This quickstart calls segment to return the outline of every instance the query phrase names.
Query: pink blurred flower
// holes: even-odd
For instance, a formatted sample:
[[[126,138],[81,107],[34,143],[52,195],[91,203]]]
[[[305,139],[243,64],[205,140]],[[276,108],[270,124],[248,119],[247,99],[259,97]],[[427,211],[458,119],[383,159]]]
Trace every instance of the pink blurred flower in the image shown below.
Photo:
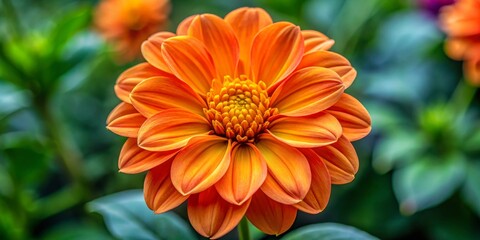
[[[441,8],[444,6],[452,4],[456,1],[454,0],[418,0],[418,3],[420,7],[421,8],[427,12],[435,16],[437,16],[439,12],[440,8]]]

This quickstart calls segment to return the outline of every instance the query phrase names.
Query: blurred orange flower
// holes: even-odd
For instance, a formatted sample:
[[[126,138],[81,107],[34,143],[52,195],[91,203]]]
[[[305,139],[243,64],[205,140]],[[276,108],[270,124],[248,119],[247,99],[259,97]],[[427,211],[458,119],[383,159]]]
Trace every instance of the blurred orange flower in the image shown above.
[[[356,72],[345,58],[328,50],[334,41],[317,31],[301,31],[299,27],[287,22],[273,23],[268,13],[258,8],[240,8],[230,13],[223,19],[214,15],[206,14],[189,17],[180,24],[176,33],[161,32],[150,37],[142,46],[142,52],[147,61],[124,72],[117,81],[115,92],[123,102],[114,109],[107,120],[108,128],[115,133],[128,138],[120,154],[119,163],[120,171],[132,174],[147,171],[144,192],[147,205],[158,214],[176,207],[188,199],[188,216],[193,227],[204,237],[219,238],[234,228],[244,215],[256,226],[267,234],[280,234],[291,228],[298,210],[313,214],[321,212],[326,206],[330,196],[331,184],[343,184],[352,181],[358,169],[358,159],[351,141],[361,139],[371,131],[371,121],[367,111],[357,99],[343,92],[353,83]]]
[[[441,9],[440,20],[442,27],[448,36],[445,48],[448,55],[455,60],[464,60],[464,70],[466,73],[467,78],[473,85],[480,86],[480,0],[459,0],[453,5],[447,6]]]
[[[118,59],[123,62],[127,62],[139,57],[141,53],[140,49],[142,42],[146,40],[149,36],[161,30],[165,30],[168,15],[170,11],[170,5],[169,0],[102,0],[96,10],[94,18],[95,24],[101,35],[105,39],[113,45],[118,54]]]

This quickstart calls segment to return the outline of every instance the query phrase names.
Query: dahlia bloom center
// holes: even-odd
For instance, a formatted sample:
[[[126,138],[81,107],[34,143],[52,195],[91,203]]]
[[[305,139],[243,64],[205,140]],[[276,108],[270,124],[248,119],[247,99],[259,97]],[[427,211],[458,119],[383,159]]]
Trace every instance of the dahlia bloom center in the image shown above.
[[[233,78],[229,76],[224,76],[223,86],[216,88],[213,86],[207,94],[207,98],[208,108],[204,109],[205,116],[212,125],[215,134],[240,142],[253,142],[256,136],[268,128],[270,122],[267,120],[278,113],[277,108],[270,108],[270,99],[267,92],[266,84],[262,81],[256,83],[251,80],[245,75],[242,75],[238,78]],[[214,86],[217,84],[214,82]]]

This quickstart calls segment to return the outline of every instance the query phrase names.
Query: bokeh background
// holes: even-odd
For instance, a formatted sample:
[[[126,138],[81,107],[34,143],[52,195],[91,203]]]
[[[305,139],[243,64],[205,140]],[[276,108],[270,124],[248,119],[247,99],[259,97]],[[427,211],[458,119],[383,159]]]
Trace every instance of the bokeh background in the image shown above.
[[[353,183],[332,186],[332,195],[325,211],[317,215],[299,213],[292,230],[314,223],[333,222],[353,226],[382,239],[480,239],[480,95],[464,79],[461,62],[452,61],[444,54],[443,45],[446,37],[438,25],[438,6],[453,1],[431,0],[254,0],[245,1],[200,0],[172,0],[169,28],[172,32],[181,20],[193,14],[209,12],[222,16],[236,8],[244,6],[257,6],[266,9],[276,21],[290,21],[306,29],[319,30],[336,41],[333,50],[347,57],[359,73],[348,93],[364,102],[372,117],[373,131],[368,137],[354,143],[360,159],[360,169]],[[120,226],[126,231],[139,222],[149,221],[135,215],[135,204],[142,204],[140,190],[104,197],[125,190],[142,189],[144,174],[128,175],[117,172],[117,158],[124,139],[106,130],[105,121],[109,113],[119,101],[114,94],[113,87],[119,73],[143,60],[120,63],[116,58],[112,47],[101,38],[92,25],[96,1],[78,0],[0,0],[0,239],[115,239],[129,237],[118,232]],[[142,227],[166,238],[175,238],[170,233],[182,228],[195,238],[200,238],[183,219],[187,219],[184,205]],[[258,232],[252,229],[256,239],[274,239]],[[237,232],[233,231],[224,239],[235,239]],[[134,209],[132,213],[125,213],[122,209]]]

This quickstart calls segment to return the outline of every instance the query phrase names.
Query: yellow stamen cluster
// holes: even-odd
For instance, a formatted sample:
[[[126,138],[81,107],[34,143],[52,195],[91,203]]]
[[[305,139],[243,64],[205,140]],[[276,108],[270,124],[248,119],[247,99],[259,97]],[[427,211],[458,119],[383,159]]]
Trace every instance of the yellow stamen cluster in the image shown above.
[[[203,109],[207,118],[211,123],[216,134],[222,136],[241,142],[254,142],[255,136],[263,132],[270,124],[268,120],[271,116],[276,115],[279,111],[275,108],[270,108],[270,100],[267,92],[265,83],[261,81],[257,83],[253,82],[244,75],[234,79],[229,76],[224,77],[223,86],[216,91],[213,87],[207,94],[208,109]]]

